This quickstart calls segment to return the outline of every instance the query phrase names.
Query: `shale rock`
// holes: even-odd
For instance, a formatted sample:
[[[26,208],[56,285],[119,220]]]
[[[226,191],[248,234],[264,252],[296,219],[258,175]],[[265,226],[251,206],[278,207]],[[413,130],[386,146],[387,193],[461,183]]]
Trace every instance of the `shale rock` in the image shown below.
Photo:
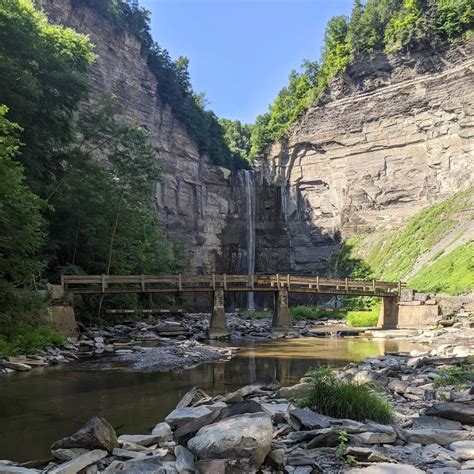
[[[270,450],[273,432],[271,419],[269,415],[261,413],[247,414],[234,416],[205,427],[199,430],[195,437],[188,442],[188,449],[201,459],[238,458],[250,458],[251,462],[256,466],[260,466]]]
[[[71,436],[55,442],[51,447],[52,450],[67,448],[104,449],[111,452],[118,444],[117,436],[112,426],[106,419],[98,417],[94,417],[86,423],[86,425]]]

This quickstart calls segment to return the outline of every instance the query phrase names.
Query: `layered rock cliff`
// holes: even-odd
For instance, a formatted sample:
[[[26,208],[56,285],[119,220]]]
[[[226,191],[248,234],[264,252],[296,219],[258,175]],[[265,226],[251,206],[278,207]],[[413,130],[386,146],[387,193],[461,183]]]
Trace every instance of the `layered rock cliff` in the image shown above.
[[[273,215],[273,221],[281,223],[268,234],[262,233],[257,241],[257,249],[271,248],[274,240],[284,232],[288,240],[289,252],[282,253],[283,248],[274,249],[274,257],[288,255],[287,267],[295,272],[312,273],[327,269],[328,263],[342,240],[359,233],[374,236],[407,222],[408,218],[421,209],[474,183],[474,109],[474,75],[473,42],[446,47],[440,51],[421,51],[403,56],[387,56],[381,53],[370,61],[355,62],[344,75],[335,79],[324,96],[294,125],[286,140],[272,145],[267,154],[257,165],[267,186],[279,190],[281,203],[281,216]],[[257,222],[267,220],[268,216],[257,216]]]
[[[73,7],[71,0],[45,0],[42,5],[50,21],[63,24],[88,35],[94,44],[97,59],[92,68],[92,102],[105,94],[114,94],[117,99],[117,114],[119,119],[148,129],[162,169],[162,178],[156,185],[154,196],[156,209],[163,228],[168,237],[184,243],[185,260],[192,271],[205,272],[222,269],[221,246],[220,236],[226,224],[232,193],[230,172],[211,163],[207,156],[199,153],[198,148],[185,129],[174,117],[169,107],[163,105],[158,93],[159,85],[147,65],[147,57],[143,54],[138,40],[115,26],[91,9],[83,6]]]

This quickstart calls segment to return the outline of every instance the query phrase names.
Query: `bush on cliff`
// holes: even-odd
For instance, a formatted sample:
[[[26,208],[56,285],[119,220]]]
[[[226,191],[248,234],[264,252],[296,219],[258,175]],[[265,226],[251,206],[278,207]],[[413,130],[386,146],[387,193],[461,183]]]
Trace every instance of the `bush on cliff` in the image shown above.
[[[327,368],[319,368],[311,371],[308,375],[312,378],[311,385],[308,395],[299,401],[299,406],[309,408],[318,413],[336,418],[344,418],[362,421],[370,420],[386,424],[391,422],[393,418],[393,409],[389,402],[382,398],[371,386],[364,384],[357,384],[350,382],[339,380],[334,372]]]

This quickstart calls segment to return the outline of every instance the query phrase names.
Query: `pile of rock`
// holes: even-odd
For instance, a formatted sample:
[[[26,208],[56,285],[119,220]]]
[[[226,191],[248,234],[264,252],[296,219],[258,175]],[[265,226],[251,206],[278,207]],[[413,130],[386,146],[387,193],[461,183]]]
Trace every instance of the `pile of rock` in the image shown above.
[[[94,418],[75,434],[53,444],[50,459],[34,464],[21,465],[0,461],[0,472],[37,472],[32,467],[56,474],[79,472],[170,473],[237,473],[268,472],[295,474],[308,474],[316,472],[363,472],[372,473],[423,472],[438,474],[474,471],[474,392],[471,387],[436,386],[435,382],[440,367],[459,362],[469,363],[469,356],[457,358],[414,354],[392,354],[367,358],[361,365],[351,364],[338,373],[338,377],[356,382],[371,382],[391,400],[395,408],[394,423],[389,425],[345,419],[337,419],[297,407],[296,399],[306,396],[311,386],[311,379],[305,378],[292,387],[280,387],[276,384],[253,384],[222,396],[211,397],[198,388],[188,392],[173,411],[148,434],[118,436],[106,420]]]
[[[183,315],[182,317],[172,318],[155,322],[141,322],[96,328],[83,328],[77,341],[70,340],[61,348],[49,347],[32,355],[0,358],[0,374],[6,374],[19,371],[28,371],[36,367],[42,367],[88,359],[104,355],[115,355],[131,362],[131,369],[145,366],[157,370],[167,370],[178,367],[186,367],[197,363],[220,359],[226,359],[232,355],[232,351],[228,349],[221,349],[201,344],[196,341],[205,338],[205,329],[208,324],[207,319],[197,315]],[[160,362],[158,366],[150,363],[154,358]]]

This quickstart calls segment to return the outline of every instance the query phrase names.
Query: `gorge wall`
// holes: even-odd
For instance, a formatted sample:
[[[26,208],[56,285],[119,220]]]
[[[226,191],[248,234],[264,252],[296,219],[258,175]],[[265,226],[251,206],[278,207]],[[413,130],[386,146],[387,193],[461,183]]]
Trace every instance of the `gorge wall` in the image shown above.
[[[165,106],[158,95],[159,85],[147,65],[147,57],[142,53],[139,41],[99,15],[96,11],[84,6],[73,6],[70,0],[45,0],[42,5],[50,21],[68,26],[89,36],[94,45],[97,58],[92,68],[92,101],[96,101],[103,95],[114,94],[117,99],[117,117],[123,121],[144,127],[149,133],[162,169],[162,178],[156,185],[154,196],[155,207],[164,230],[168,237],[184,243],[184,259],[194,272],[206,272],[223,269],[221,242],[220,236],[232,211],[229,204],[232,200],[232,177],[230,171],[212,164],[207,155],[200,154],[196,143],[191,139],[183,125],[176,120],[169,107]]]
[[[389,56],[380,54],[368,61],[354,63],[344,75],[335,79],[325,94],[294,126],[286,139],[271,146],[265,157],[258,160],[257,166],[267,189],[277,189],[279,206],[274,207],[269,232],[258,232],[257,253],[265,250],[267,263],[287,258],[286,265],[282,261],[277,265],[298,273],[313,273],[328,270],[328,264],[343,239],[359,233],[377,237],[381,232],[401,226],[416,212],[474,183],[474,109],[474,75],[473,40],[453,45],[437,52],[424,50],[407,55]],[[273,264],[261,266],[257,265],[257,270],[277,270]],[[257,225],[269,220],[268,216],[257,216]]]
[[[87,7],[72,5],[71,0],[44,0],[43,5],[49,19],[90,35],[98,57],[92,69],[93,87],[92,102],[105,94],[115,94],[118,114],[123,121],[140,125],[148,130],[163,171],[154,193],[154,203],[165,233],[170,238],[184,242],[183,256],[191,271],[198,273],[216,271],[247,273],[249,266],[249,221],[254,224],[253,247],[255,272],[324,273],[343,240],[357,233],[376,237],[385,230],[396,228],[421,209],[474,183],[473,116],[473,42],[455,44],[436,52],[426,50],[404,55],[387,56],[380,53],[370,61],[356,61],[344,74],[334,80],[324,95],[292,128],[286,139],[271,146],[264,157],[257,160],[252,178],[255,213],[249,217],[248,178],[243,170],[235,173],[215,165],[198,148],[183,126],[160,100],[158,83],[150,71],[138,40]]]

